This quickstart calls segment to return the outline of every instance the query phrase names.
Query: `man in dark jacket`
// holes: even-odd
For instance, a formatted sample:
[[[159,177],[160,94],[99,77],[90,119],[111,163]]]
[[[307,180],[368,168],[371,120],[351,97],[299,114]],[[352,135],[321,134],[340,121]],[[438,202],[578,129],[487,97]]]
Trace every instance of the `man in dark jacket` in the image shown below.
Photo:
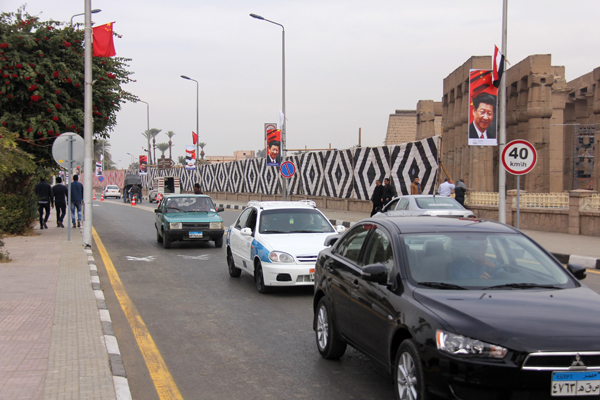
[[[386,204],[393,199],[397,195],[394,186],[389,182],[391,181],[388,178],[384,179],[384,187],[383,192],[382,201],[384,205]]]
[[[194,186],[194,194],[203,194],[202,189],[201,191],[199,183],[195,183]]]
[[[68,188],[62,184],[62,178],[57,176],[56,180],[56,184],[52,188],[52,193],[54,202],[56,209],[57,223],[57,227],[61,227],[64,228],[63,222],[66,211],[66,206],[68,199]]]
[[[35,193],[37,197],[38,209],[39,215],[40,229],[48,229],[47,224],[48,219],[50,214],[50,208],[54,206],[51,186],[46,182],[44,178],[40,178],[40,182],[35,186]],[[45,212],[45,219],[44,216],[44,210]]]
[[[83,186],[78,180],[78,175],[73,175],[73,182],[69,185],[71,185],[71,210],[72,224],[74,228],[81,226],[82,214],[82,206],[84,195],[84,191]],[[75,210],[77,210],[77,226],[76,223]]]
[[[371,216],[372,216],[379,211],[380,211],[383,205],[382,201],[383,195],[383,186],[382,186],[380,181],[376,179],[376,186],[373,192],[371,199],[373,206],[370,217]]]

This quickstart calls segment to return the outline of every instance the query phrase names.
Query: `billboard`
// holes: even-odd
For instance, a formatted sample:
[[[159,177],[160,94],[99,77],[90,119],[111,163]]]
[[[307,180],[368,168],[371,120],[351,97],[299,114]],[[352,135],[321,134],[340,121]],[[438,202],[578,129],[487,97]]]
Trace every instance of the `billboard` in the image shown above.
[[[275,166],[279,167],[281,163],[281,131],[277,129],[277,124],[273,123],[265,123],[265,150],[266,166]]]
[[[495,146],[498,144],[497,139],[497,112],[498,106],[497,93],[498,89],[493,85],[492,74],[492,70],[479,70],[471,69],[469,77],[469,117],[468,140],[468,145],[489,146]]]
[[[195,170],[196,168],[196,145],[186,145],[186,151],[185,160],[186,164],[185,166],[185,170]]]
[[[139,158],[139,174],[142,175],[147,174],[147,156],[145,155],[140,155]]]

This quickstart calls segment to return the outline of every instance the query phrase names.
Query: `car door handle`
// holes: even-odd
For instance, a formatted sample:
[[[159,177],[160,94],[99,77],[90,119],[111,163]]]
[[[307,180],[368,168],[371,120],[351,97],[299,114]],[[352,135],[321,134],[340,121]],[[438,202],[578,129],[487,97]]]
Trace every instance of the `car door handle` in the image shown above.
[[[354,288],[358,289],[359,287],[359,283],[357,279],[355,279],[352,283],[352,284],[354,287]]]

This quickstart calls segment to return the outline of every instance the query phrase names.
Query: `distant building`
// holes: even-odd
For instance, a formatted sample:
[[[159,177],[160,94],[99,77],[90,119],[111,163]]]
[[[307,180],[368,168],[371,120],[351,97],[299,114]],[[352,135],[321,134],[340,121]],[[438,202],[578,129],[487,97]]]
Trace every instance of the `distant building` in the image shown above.
[[[392,145],[406,143],[424,139],[433,136],[441,134],[442,118],[442,103],[429,100],[422,100],[418,102],[416,110],[397,110],[389,116],[388,126],[384,145]]]
[[[216,163],[228,162],[242,160],[246,159],[255,158],[255,150],[237,150],[239,151],[234,151],[233,156],[205,156],[205,160],[206,160],[213,164]]]

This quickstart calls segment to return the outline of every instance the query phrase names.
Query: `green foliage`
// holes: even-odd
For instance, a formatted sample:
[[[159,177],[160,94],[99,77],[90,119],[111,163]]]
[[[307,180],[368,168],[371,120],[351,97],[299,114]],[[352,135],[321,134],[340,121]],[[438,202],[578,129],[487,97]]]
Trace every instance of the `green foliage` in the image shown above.
[[[19,135],[16,141],[20,148],[35,156],[36,161],[44,165],[54,165],[51,152],[52,141],[61,133],[72,131],[83,135],[84,115],[84,31],[56,21],[42,21],[26,12],[23,6],[15,13],[4,12],[0,14],[0,125]],[[121,89],[122,85],[131,81],[127,63],[128,59],[116,57],[106,58],[94,57],[92,61],[93,91],[93,114],[94,132],[97,137],[106,138],[116,125],[116,115],[125,101],[134,101],[135,97]]]
[[[27,173],[33,173],[36,167],[32,156],[17,147],[16,140],[19,136],[15,133],[9,132],[6,128],[0,127],[0,181],[7,178],[9,175],[19,171]]]
[[[160,152],[161,150],[161,155],[163,156],[165,155],[165,151],[169,149],[170,146],[169,143],[157,143],[156,145],[156,149],[157,147]]]
[[[0,232],[4,232],[12,234],[23,234],[30,228],[37,216],[36,201],[34,193],[34,185],[30,181],[20,194],[7,194],[0,191]]]
[[[3,251],[4,243],[2,235],[0,235],[0,263],[7,262],[8,262],[11,260],[9,256],[9,252],[4,250]]]

